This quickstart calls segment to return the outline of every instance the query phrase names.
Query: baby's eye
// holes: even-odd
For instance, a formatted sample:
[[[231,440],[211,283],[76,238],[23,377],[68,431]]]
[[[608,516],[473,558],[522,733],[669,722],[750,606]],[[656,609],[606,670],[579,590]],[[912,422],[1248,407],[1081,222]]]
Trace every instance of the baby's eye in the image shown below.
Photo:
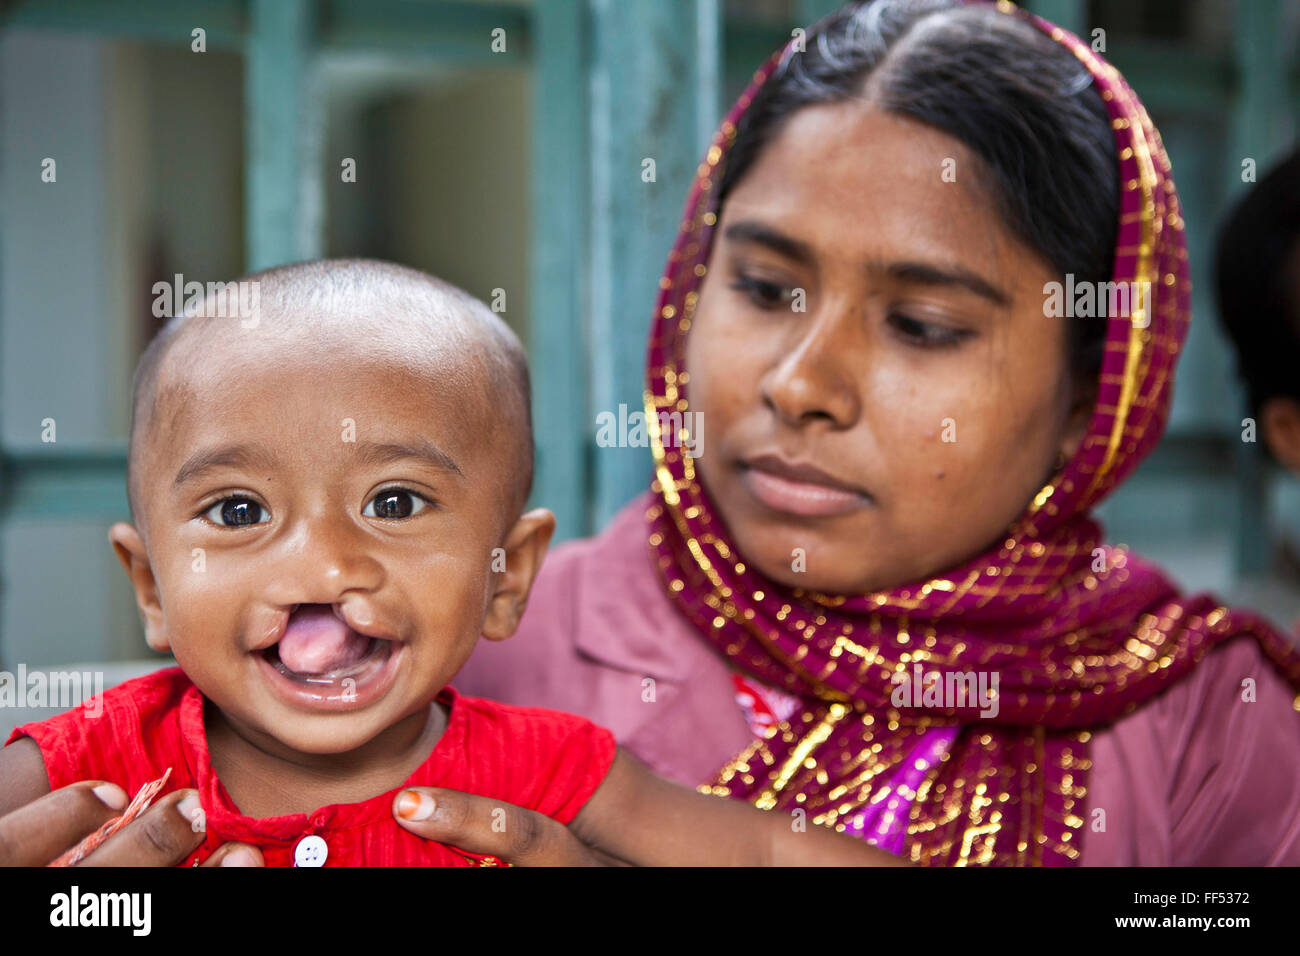
[[[230,497],[217,502],[206,513],[206,517],[215,524],[233,527],[243,527],[268,522],[270,518],[269,512],[257,502],[245,497]]]
[[[399,519],[409,517],[428,506],[428,501],[418,494],[402,489],[395,488],[383,491],[370,501],[363,512],[364,516],[388,519]]]

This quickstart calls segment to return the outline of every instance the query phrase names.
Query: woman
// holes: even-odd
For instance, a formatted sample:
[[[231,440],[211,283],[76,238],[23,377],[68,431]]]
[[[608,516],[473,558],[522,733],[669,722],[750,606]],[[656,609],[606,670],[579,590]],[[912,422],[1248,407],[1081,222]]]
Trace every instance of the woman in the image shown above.
[[[1160,138],[1123,78],[1075,37],[1009,6],[885,1],[840,11],[764,66],[721,127],[700,170],[663,280],[649,350],[647,413],[697,412],[707,427],[706,454],[693,460],[681,420],[665,415],[655,441],[656,481],[595,539],[565,545],[548,558],[517,639],[482,647],[455,683],[463,693],[578,712],[610,727],[625,746],[668,777],[845,829],[925,865],[1300,863],[1300,657],[1260,618],[1180,594],[1156,567],[1103,541],[1088,512],[1130,474],[1159,438],[1168,414],[1174,364],[1188,326],[1189,290],[1181,211]],[[1093,319],[1080,288],[1118,311]],[[1137,283],[1126,309],[1104,282]],[[1061,291],[1082,315],[1060,318]]]

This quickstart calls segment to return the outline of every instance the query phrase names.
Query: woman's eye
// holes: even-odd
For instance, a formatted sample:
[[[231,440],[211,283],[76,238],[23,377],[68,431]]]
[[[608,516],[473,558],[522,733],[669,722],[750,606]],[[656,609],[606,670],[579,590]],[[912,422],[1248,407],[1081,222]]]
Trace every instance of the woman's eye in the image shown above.
[[[206,518],[216,524],[231,527],[243,527],[268,522],[270,518],[269,512],[257,502],[245,497],[229,497],[218,502],[206,511]]]
[[[428,506],[428,501],[421,496],[402,489],[392,489],[381,492],[372,499],[363,512],[364,516],[388,519],[399,519],[409,517]]]
[[[956,344],[969,336],[968,331],[918,320],[902,314],[894,313],[887,318],[890,325],[907,340],[924,347],[939,347]]]
[[[793,299],[793,291],[784,285],[747,276],[740,276],[732,283],[732,288],[743,293],[752,301],[761,308],[770,309],[785,305]]]

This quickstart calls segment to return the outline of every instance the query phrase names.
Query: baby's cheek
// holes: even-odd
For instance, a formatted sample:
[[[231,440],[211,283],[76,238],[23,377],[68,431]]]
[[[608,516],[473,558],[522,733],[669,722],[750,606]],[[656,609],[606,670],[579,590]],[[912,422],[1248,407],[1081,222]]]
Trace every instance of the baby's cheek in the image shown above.
[[[501,566],[507,560],[503,553],[486,555],[482,558],[441,556],[437,561],[415,568],[407,568],[405,584],[399,589],[410,596],[411,625],[416,634],[427,639],[450,641],[468,631],[476,631],[491,594],[490,568]]]
[[[230,580],[230,575],[222,573],[221,569],[196,558],[189,562],[180,562],[172,566],[165,580],[159,581],[161,598],[169,627],[182,633],[191,630],[196,622],[205,630],[213,630],[228,624],[245,601],[245,591],[237,581]]]

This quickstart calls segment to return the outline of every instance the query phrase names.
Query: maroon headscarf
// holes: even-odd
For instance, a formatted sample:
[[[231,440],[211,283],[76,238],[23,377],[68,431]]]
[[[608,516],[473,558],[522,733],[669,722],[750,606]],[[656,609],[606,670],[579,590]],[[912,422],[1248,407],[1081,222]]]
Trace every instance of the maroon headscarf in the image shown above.
[[[1080,858],[1088,782],[1090,730],[1123,717],[1187,675],[1212,648],[1233,637],[1252,635],[1295,687],[1300,687],[1300,659],[1290,642],[1257,616],[1221,607],[1209,597],[1184,598],[1158,569],[1123,549],[1105,545],[1089,511],[1133,471],[1161,437],[1168,415],[1174,367],[1189,324],[1189,279],[1181,210],[1165,150],[1142,105],[1120,74],[1078,38],[1005,2],[997,9],[1024,18],[1075,54],[1088,68],[1112,118],[1122,193],[1113,281],[1147,283],[1150,292],[1129,315],[1110,316],[1097,398],[1087,435],[1076,454],[1035,497],[997,546],[960,567],[907,586],[870,594],[830,595],[784,586],[763,577],[733,548],[686,454],[677,413],[689,409],[684,350],[717,219],[716,189],[739,119],[789,48],[762,67],[721,125],[698,172],[663,279],[649,343],[646,407],[657,465],[648,541],[668,594],[737,669],[800,697],[800,708],[723,768],[707,790],[788,811],[803,808],[813,821],[856,833],[926,865],[1071,864]],[[1001,699],[995,719],[980,718],[978,706],[894,707],[895,676],[917,666],[942,676],[997,672]]]

